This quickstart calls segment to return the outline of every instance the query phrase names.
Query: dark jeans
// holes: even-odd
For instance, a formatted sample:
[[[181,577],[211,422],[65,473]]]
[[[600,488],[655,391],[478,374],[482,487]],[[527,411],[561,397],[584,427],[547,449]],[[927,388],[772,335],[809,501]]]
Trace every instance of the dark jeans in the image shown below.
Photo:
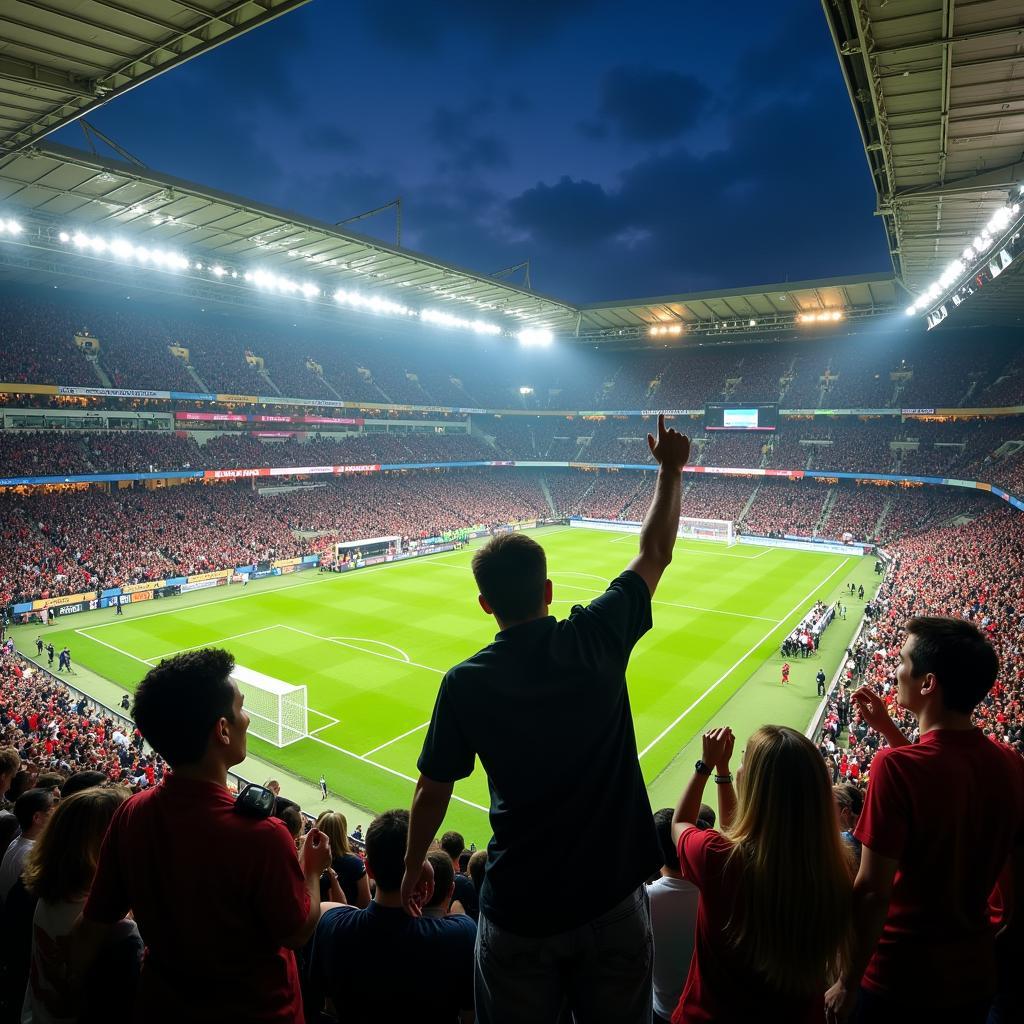
[[[606,913],[571,931],[543,937],[522,936],[498,927],[481,913],[477,930],[475,988],[477,1024],[550,1024],[571,1019],[577,1024],[651,1024],[653,1009],[652,979],[653,943],[647,889],[643,885]]]
[[[856,1009],[849,1024],[907,1024],[919,1020],[928,1024],[986,1024],[991,1003],[991,998],[955,1007],[923,1008],[912,1000],[908,1002],[896,1001],[861,987]]]

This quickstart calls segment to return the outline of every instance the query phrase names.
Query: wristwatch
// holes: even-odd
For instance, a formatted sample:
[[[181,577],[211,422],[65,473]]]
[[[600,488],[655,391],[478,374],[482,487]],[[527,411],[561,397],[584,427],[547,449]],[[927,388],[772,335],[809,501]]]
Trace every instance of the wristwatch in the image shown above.
[[[702,759],[698,759],[695,765],[695,772],[703,776],[707,777],[711,775],[713,771],[713,767],[704,762]]]

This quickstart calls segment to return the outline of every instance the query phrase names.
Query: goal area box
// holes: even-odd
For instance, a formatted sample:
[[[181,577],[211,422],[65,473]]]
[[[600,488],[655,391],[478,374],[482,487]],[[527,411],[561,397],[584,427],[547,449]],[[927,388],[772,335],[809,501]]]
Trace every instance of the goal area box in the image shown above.
[[[250,733],[280,748],[295,742],[308,736],[308,721],[307,690],[305,685],[294,685],[237,664],[230,674],[244,697],[244,708],[250,718]]]

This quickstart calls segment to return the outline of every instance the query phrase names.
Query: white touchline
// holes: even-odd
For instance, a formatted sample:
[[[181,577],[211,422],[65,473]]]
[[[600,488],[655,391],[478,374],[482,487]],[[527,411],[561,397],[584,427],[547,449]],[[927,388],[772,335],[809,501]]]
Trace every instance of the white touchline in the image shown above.
[[[308,738],[355,759],[370,765],[402,779],[415,784],[417,779],[390,767],[371,760],[365,755],[360,755],[314,736]],[[471,807],[487,813],[488,808],[453,793],[452,799]]]
[[[93,636],[84,629],[76,629],[75,632],[80,635],[89,640],[102,645],[122,655],[137,661],[151,668],[151,662]]]
[[[429,720],[420,724],[366,752],[363,756],[367,757],[429,726]]]
[[[408,653],[401,648],[386,642],[363,637],[353,636],[333,636],[324,639],[335,640],[342,642],[357,642],[386,647],[397,652],[405,662],[412,662]],[[368,649],[365,653],[371,654],[378,653]]]
[[[643,757],[670,732],[695,708],[710,694],[763,643],[801,607],[837,573],[845,566],[850,559],[846,558],[823,580],[818,584],[788,612],[760,639],[681,713],[639,753],[638,757]]]

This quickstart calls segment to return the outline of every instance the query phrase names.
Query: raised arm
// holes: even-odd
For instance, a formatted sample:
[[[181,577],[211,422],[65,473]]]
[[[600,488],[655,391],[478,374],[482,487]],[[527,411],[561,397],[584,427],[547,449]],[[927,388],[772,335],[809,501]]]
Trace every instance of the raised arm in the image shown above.
[[[909,739],[904,735],[891,717],[883,700],[869,685],[863,685],[851,694],[851,700],[857,707],[864,721],[883,736],[891,747],[896,747],[909,744]]]
[[[681,495],[681,473],[689,458],[690,448],[689,438],[673,429],[666,429],[663,414],[658,417],[658,439],[649,434],[647,440],[652,455],[659,465],[654,496],[641,530],[639,555],[627,566],[646,581],[652,597],[666,568],[670,564],[679,526]]]

